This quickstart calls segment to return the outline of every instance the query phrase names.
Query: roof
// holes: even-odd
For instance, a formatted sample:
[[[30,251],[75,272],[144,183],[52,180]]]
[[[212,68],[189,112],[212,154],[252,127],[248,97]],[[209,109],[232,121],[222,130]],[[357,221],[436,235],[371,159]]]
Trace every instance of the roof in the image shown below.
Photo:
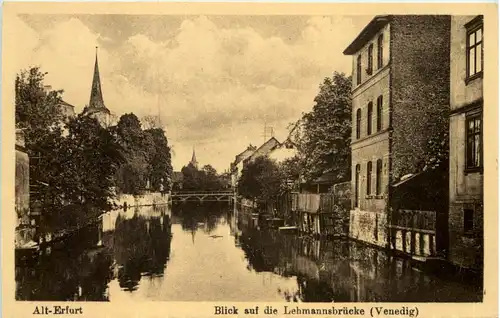
[[[74,108],[75,106],[72,105],[68,103],[63,100],[62,99],[59,103],[60,105]]]
[[[382,15],[378,16],[375,16],[353,41],[343,52],[343,54],[348,55],[352,55],[359,51],[369,40],[373,38],[375,34],[391,21],[392,16],[388,15]]]
[[[327,172],[325,173],[311,182],[313,184],[330,184],[337,181],[337,180],[336,176],[334,172]]]
[[[256,154],[258,154],[260,150],[270,143],[274,141],[276,145],[280,145],[280,143],[275,137],[271,137],[271,138],[254,151],[252,155],[247,158],[247,160],[254,160],[252,159],[256,158]],[[275,148],[273,146],[273,148],[271,150]]]
[[[109,113],[109,111],[105,105],[103,100],[101,83],[99,71],[98,62],[97,51],[96,53],[94,71],[92,83],[89,103],[88,108],[93,110],[95,109],[103,111]]]
[[[83,111],[83,114],[89,115],[92,114],[102,112],[109,114],[111,114],[111,112],[106,108],[95,108],[85,107]]]
[[[253,146],[250,144],[246,149],[237,155],[235,156],[235,160],[233,164],[235,166],[240,162],[248,157],[254,152],[258,149],[254,146]],[[246,155],[246,157],[243,156]]]

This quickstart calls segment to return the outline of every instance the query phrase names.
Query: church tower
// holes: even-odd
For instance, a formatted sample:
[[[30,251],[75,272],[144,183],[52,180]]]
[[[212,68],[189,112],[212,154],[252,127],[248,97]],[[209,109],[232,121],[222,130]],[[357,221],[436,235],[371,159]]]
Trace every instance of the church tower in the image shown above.
[[[103,99],[99,70],[98,61],[97,50],[96,46],[96,55],[95,62],[94,71],[91,90],[89,104],[84,108],[83,113],[97,119],[102,126],[107,128],[110,124],[110,120],[111,114],[109,110],[105,105]]]
[[[198,168],[198,161],[197,161],[194,147],[193,146],[193,151],[192,158],[190,162],[197,170]]]

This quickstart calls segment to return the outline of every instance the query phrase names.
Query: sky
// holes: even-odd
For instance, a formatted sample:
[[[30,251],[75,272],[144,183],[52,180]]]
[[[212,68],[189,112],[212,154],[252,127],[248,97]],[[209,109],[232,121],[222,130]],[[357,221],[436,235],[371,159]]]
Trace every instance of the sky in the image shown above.
[[[132,112],[140,118],[147,115],[159,115],[173,152],[172,162],[175,170],[179,170],[190,161],[194,147],[200,165],[211,164],[220,172],[228,169],[231,161],[250,144],[260,146],[264,141],[264,125],[273,127],[275,137],[280,141],[287,137],[289,125],[299,119],[302,113],[311,110],[321,82],[335,71],[351,74],[352,61],[350,56],[344,56],[342,52],[373,17],[369,16],[244,16],[120,15],[113,14],[93,15],[37,15],[18,15],[9,27],[16,32],[4,34],[8,38],[12,36],[16,59],[4,67],[13,84],[16,73],[31,66],[40,66],[42,71],[47,72],[45,84],[64,91],[63,99],[74,106],[77,113],[89,102],[91,84],[97,45],[103,95],[106,106],[117,116]]]

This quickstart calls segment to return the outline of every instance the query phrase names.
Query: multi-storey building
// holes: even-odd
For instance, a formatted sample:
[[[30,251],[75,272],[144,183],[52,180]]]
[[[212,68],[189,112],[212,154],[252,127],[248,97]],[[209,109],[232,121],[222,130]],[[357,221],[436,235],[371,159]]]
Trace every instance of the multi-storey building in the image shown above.
[[[450,69],[450,163],[449,169],[450,175],[449,189],[450,195],[449,218],[449,260],[461,266],[480,268],[482,264],[483,246],[483,143],[482,139],[483,121],[483,20],[482,16],[454,16],[451,20],[451,44],[450,57],[452,62]]]
[[[450,16],[430,16],[397,15],[395,16],[376,16],[371,21],[344,51],[344,54],[353,56],[352,121],[352,138],[351,142],[352,160],[352,206],[350,218],[350,234],[353,238],[381,246],[388,244],[388,228],[391,185],[407,175],[415,173],[422,169],[428,152],[428,144],[429,138],[448,130],[447,117],[449,105]]]
[[[257,149],[255,146],[249,145],[244,151],[239,154],[235,156],[235,161],[231,163],[230,167],[231,179],[231,187],[236,188],[240,176],[243,168],[243,163],[247,158],[251,156],[253,152]]]

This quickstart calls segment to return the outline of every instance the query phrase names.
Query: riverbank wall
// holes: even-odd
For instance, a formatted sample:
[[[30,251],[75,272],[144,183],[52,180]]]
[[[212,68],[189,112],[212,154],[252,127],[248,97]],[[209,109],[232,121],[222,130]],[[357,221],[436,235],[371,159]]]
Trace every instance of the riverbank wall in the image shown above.
[[[139,195],[134,195],[126,194],[118,195],[114,202],[116,206],[121,208],[149,206],[166,205],[171,201],[171,197],[170,193],[152,192]]]

